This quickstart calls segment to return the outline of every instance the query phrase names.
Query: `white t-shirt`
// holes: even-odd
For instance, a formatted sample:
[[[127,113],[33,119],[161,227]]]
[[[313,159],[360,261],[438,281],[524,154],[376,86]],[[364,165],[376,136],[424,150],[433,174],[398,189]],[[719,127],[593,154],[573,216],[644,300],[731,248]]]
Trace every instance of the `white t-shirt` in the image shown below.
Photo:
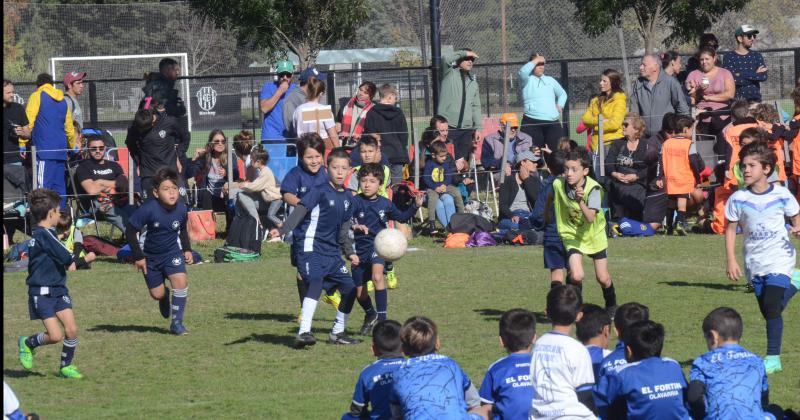
[[[19,402],[11,389],[5,381],[3,383],[3,397],[4,405],[3,409],[4,413],[4,420],[9,419],[9,415],[15,412],[20,407]]]
[[[330,106],[312,102],[306,102],[295,109],[293,116],[294,125],[297,137],[298,137],[306,133],[318,133],[324,139],[328,138],[327,130],[335,126],[335,122],[332,115],[332,111]],[[306,111],[314,111],[316,110],[320,110],[320,115],[328,114],[331,118],[321,118],[319,120],[321,127],[318,128],[316,120],[304,122],[302,122],[302,113]]]
[[[591,359],[588,351],[580,342],[569,336],[556,332],[550,331],[537,340],[534,347],[531,368],[531,374],[534,390],[534,396],[529,416],[530,420],[566,418],[573,419],[597,419],[590,409],[578,401],[576,389],[591,389],[594,382],[594,376]]]
[[[739,189],[727,200],[725,215],[730,222],[738,222],[741,227],[744,238],[744,245],[743,249],[746,274],[748,278],[770,274],[783,274],[791,277],[796,261],[796,250],[789,238],[785,223],[784,216],[792,217],[800,213],[800,208],[797,201],[785,187],[771,185],[768,190],[760,194],[754,193],[748,189]]]

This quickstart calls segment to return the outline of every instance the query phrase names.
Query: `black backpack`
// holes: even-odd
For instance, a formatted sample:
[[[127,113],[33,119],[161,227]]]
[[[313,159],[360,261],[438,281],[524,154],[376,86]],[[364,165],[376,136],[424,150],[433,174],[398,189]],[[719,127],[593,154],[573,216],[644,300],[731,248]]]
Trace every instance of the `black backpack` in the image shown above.
[[[470,213],[457,213],[452,216],[447,228],[450,233],[465,233],[470,234],[476,231],[488,232],[492,232],[494,229],[492,222],[478,215]]]
[[[261,252],[261,244],[267,233],[265,229],[259,228],[257,220],[245,212],[236,210],[236,214],[232,221],[227,234],[226,246],[241,248],[260,254]]]

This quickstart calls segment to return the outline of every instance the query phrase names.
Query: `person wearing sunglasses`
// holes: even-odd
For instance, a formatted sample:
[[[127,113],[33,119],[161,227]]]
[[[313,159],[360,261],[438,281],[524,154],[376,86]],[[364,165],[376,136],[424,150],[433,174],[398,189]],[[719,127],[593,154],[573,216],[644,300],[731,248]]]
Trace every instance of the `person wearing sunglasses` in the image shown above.
[[[276,80],[265,82],[259,96],[259,102],[260,110],[263,116],[261,135],[261,139],[262,143],[284,143],[289,135],[287,129],[283,116],[283,108],[286,96],[298,86],[292,83],[292,78],[294,70],[294,64],[288,60],[282,60],[277,63],[276,71],[277,75]]]
[[[226,216],[226,227],[230,228],[233,214],[228,205],[228,190],[225,186],[227,182],[228,160],[228,149],[227,138],[221,129],[213,129],[209,134],[208,142],[204,148],[197,149],[187,171],[187,176],[195,178],[197,189],[197,201],[200,208],[217,212],[224,212]],[[239,181],[240,177],[237,165],[235,161],[232,167],[234,180]]]
[[[482,121],[480,92],[476,76],[471,72],[478,55],[469,48],[464,48],[442,56],[441,82],[437,114],[445,118],[449,123],[449,141],[454,145],[455,159],[462,162],[458,166],[465,166],[469,160],[474,146],[482,139]]]
[[[518,73],[524,104],[524,113],[521,126],[521,131],[527,134],[532,138],[534,147],[542,148],[546,145],[551,150],[556,150],[560,139],[563,135],[561,121],[561,114],[568,98],[567,93],[559,83],[552,77],[545,75],[546,61],[544,56],[535,53],[530,56],[530,61],[521,68]]]
[[[749,102],[760,102],[762,98],[760,90],[760,82],[766,82],[768,75],[768,69],[762,55],[752,49],[759,31],[749,25],[745,24],[736,29],[735,34],[737,45],[734,51],[727,52],[723,57],[723,67],[729,70],[733,75],[735,83],[735,98],[747,100]]]
[[[88,137],[87,144],[88,158],[82,161],[76,168],[75,179],[83,208],[88,209],[92,208],[102,213],[107,221],[125,232],[127,220],[133,209],[127,201],[128,180],[124,173],[122,168],[117,162],[106,160],[106,146],[104,140],[100,137]]]

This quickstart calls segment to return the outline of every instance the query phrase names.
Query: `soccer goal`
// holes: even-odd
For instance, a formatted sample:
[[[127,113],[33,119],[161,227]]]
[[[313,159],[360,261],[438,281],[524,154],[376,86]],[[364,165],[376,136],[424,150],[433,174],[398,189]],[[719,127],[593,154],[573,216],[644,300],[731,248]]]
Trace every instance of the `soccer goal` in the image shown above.
[[[122,55],[75,57],[52,57],[50,61],[52,74],[57,83],[61,80],[67,71],[81,71],[87,73],[87,78],[93,80],[118,79],[132,79],[127,81],[117,81],[106,83],[99,83],[95,85],[97,97],[98,117],[100,122],[107,123],[131,120],[143,96],[142,88],[144,84],[143,77],[146,73],[158,71],[158,62],[164,58],[172,58],[179,62],[181,66],[182,76],[188,76],[188,53],[165,53],[160,54]],[[180,81],[181,94],[187,109],[188,129],[192,129],[192,101],[189,95],[189,82],[186,78]],[[82,106],[88,114],[89,105],[89,96],[87,90],[79,99]]]

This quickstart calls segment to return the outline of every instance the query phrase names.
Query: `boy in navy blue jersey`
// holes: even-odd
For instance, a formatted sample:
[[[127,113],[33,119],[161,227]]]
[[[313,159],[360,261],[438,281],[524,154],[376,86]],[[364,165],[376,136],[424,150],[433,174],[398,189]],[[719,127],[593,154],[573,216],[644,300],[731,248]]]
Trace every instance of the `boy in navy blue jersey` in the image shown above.
[[[664,327],[660,324],[648,320],[637,322],[630,326],[625,332],[626,354],[629,363],[602,377],[596,388],[596,397],[599,402],[598,408],[602,418],[615,419],[626,418],[630,420],[640,419],[654,420],[669,419],[686,420],[690,419],[684,397],[687,386],[681,367],[675,360],[661,357],[664,338]]]
[[[340,291],[342,297],[328,341],[333,344],[356,344],[362,342],[347,335],[345,329],[355,297],[355,286],[345,263],[341,257],[343,247],[349,260],[357,266],[359,261],[354,249],[349,233],[351,228],[354,208],[354,197],[343,185],[350,167],[349,155],[344,149],[338,148],[330,152],[327,162],[329,179],[328,183],[308,191],[299,202],[280,230],[274,229],[269,233],[274,238],[292,231],[294,239],[293,259],[307,291],[303,300],[300,326],[295,342],[296,349],[316,344],[316,340],[310,330],[314,314],[323,289],[327,292]]]
[[[395,320],[382,320],[375,325],[372,338],[372,352],[379,359],[363,369],[356,384],[350,408],[350,412],[343,415],[341,420],[351,420],[368,418],[374,420],[388,420],[392,419],[389,399],[393,382],[393,374],[405,361],[401,349],[400,331],[401,325]]]
[[[159,302],[160,314],[165,318],[170,318],[170,293],[164,283],[165,279],[169,280],[173,288],[172,305],[172,315],[170,332],[176,335],[183,335],[188,333],[182,322],[188,295],[188,280],[185,264],[191,264],[193,260],[187,227],[187,209],[184,201],[179,199],[178,175],[174,170],[165,167],[157,170],[153,179],[153,195],[155,199],[147,201],[129,218],[126,233],[127,239],[132,251],[136,268],[142,272],[151,297]],[[144,232],[143,248],[140,244],[140,232]]]
[[[414,204],[403,211],[399,210],[390,200],[379,195],[380,186],[385,182],[385,174],[381,165],[376,163],[367,163],[360,168],[357,174],[361,191],[360,195],[354,196],[354,218],[356,225],[365,228],[354,233],[355,245],[355,250],[358,256],[358,263],[351,266],[354,283],[358,290],[358,299],[359,303],[365,311],[365,319],[361,331],[361,335],[370,335],[372,329],[377,322],[387,318],[388,296],[384,275],[385,262],[377,254],[374,249],[374,241],[377,234],[386,227],[389,220],[405,222],[412,218],[423,201],[423,195],[416,196]],[[372,303],[365,283],[370,280],[374,282],[375,288],[375,298],[377,310],[373,309]]]
[[[532,346],[536,339],[536,319],[532,313],[523,309],[512,309],[502,315],[499,324],[499,332],[501,344],[505,347],[509,354],[491,365],[488,370],[481,385],[479,393],[481,400],[483,413],[493,420],[514,419],[524,419],[528,417],[533,397],[533,390],[530,374],[531,354]]]
[[[563,174],[566,157],[566,151],[558,150],[548,154],[545,158],[550,175],[543,181],[532,211],[531,221],[534,229],[544,231],[543,251],[544,265],[550,272],[551,288],[556,286],[565,284],[567,261],[566,251],[557,230],[554,203],[547,207],[547,197],[553,194],[553,181]],[[549,213],[549,217],[545,217],[545,213]]]
[[[576,324],[576,336],[589,352],[591,358],[595,381],[595,385],[599,380],[599,374],[602,361],[612,352],[608,349],[611,320],[608,314],[604,309],[597,305],[587,303],[582,306],[583,317]]]
[[[625,348],[626,344],[623,339],[626,333],[628,327],[636,322],[649,319],[649,311],[648,307],[636,302],[630,302],[620,306],[617,310],[613,322],[618,342],[614,350],[602,360],[599,371],[597,374],[598,382],[600,377],[605,376],[607,373],[615,370],[627,363]]]
[[[432,153],[431,158],[427,160],[423,169],[422,179],[424,185],[427,190],[429,231],[433,229],[437,215],[440,222],[446,229],[452,216],[459,209],[463,209],[463,203],[459,189],[456,187],[458,175],[455,165],[447,150],[446,145],[442,142],[438,141],[432,143],[430,147]]]
[[[721,307],[709,313],[704,320],[702,326],[703,333],[710,351],[700,356],[694,361],[689,375],[690,381],[687,394],[689,406],[695,419],[727,419],[736,418],[759,419],[767,418],[771,414],[780,419],[784,416],[778,406],[769,406],[769,391],[766,371],[761,358],[738,345],[744,328],[741,317],[733,308]]]
[[[20,337],[18,341],[20,363],[27,370],[32,369],[34,349],[42,345],[55,344],[64,338],[59,372],[62,377],[78,379],[84,377],[72,363],[77,343],[77,326],[72,308],[72,304],[66,284],[66,267],[74,262],[72,253],[55,237],[54,229],[60,217],[60,196],[54,191],[47,189],[36,189],[29,194],[29,206],[31,215],[37,224],[32,230],[28,254],[29,258],[27,283],[29,296],[28,303],[31,320],[42,319],[46,332]],[[64,329],[63,335],[61,329],[62,325]]]

